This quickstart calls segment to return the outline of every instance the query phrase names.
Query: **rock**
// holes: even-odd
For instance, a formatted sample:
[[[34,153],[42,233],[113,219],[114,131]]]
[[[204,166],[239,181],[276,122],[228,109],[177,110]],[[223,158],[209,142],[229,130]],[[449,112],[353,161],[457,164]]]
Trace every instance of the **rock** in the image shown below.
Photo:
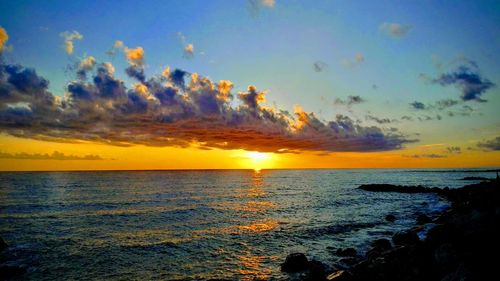
[[[287,256],[285,261],[281,266],[281,271],[286,272],[296,272],[303,271],[307,269],[308,269],[309,263],[309,262],[306,256],[302,253],[292,253]]]
[[[326,276],[325,265],[319,261],[313,260],[309,262],[308,267],[308,271],[309,271],[305,279],[306,280],[317,281],[326,280]]]
[[[23,267],[17,266],[6,265],[2,265],[1,267],[0,265],[0,279],[4,280],[5,279],[3,278],[8,279],[24,274],[25,270]]]
[[[394,215],[390,214],[385,217],[386,221],[393,222],[397,219],[396,218]]]
[[[326,280],[331,281],[345,281],[352,280],[352,276],[348,271],[342,270],[340,270],[333,273],[332,273],[326,277]]]
[[[349,268],[356,264],[360,262],[360,259],[356,257],[348,257],[344,258],[343,257],[340,261],[339,259],[339,265],[338,263],[339,268]]]
[[[374,241],[373,240],[372,244],[371,244],[373,248],[375,248],[379,249],[383,251],[388,251],[386,250],[392,249],[392,245],[390,241],[387,239],[378,239]]]
[[[392,238],[393,241],[395,245],[411,245],[419,243],[420,241],[417,234],[414,232],[410,231],[408,232],[399,232],[395,234]]]
[[[458,261],[457,253],[456,252],[451,244],[447,243],[445,244],[439,245],[434,251],[434,259],[439,268],[446,269],[450,269],[457,265]]]
[[[426,224],[432,222],[432,221],[428,216],[424,214],[419,214],[421,215],[418,215],[416,220],[418,225],[421,225]]]
[[[1,252],[7,248],[8,246],[8,244],[4,241],[2,237],[0,237],[0,252]]]
[[[347,248],[345,249],[339,249],[336,251],[336,255],[338,256],[345,257],[352,257],[357,255],[357,253],[356,249],[352,248]]]

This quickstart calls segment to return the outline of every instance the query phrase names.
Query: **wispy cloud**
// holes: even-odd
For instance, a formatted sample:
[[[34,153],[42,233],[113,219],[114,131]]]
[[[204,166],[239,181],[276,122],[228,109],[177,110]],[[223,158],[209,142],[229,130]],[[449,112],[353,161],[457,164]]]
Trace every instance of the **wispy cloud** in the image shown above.
[[[31,160],[105,160],[101,156],[97,155],[93,155],[91,154],[83,156],[69,155],[56,151],[51,154],[31,153],[22,152],[18,153],[10,153],[0,152],[0,159],[10,159]]]
[[[251,15],[254,16],[258,16],[262,8],[274,8],[276,3],[275,4],[275,0],[248,0],[248,9]]]
[[[488,140],[484,141],[478,143],[477,146],[482,149],[492,151],[499,151],[500,149],[500,136],[493,139]]]
[[[356,104],[360,104],[365,102],[367,101],[360,96],[358,95],[352,96],[354,95],[350,95],[345,99],[337,98],[334,100],[334,104],[337,105],[342,105],[351,106]]]
[[[432,159],[439,158],[445,158],[448,156],[444,155],[438,154],[431,153],[433,154],[419,154],[407,155],[403,155],[403,157],[414,158],[428,158]]]
[[[397,23],[393,23],[385,22],[380,25],[379,28],[380,31],[385,34],[395,38],[401,38],[407,35],[408,33],[413,27],[412,25]]]
[[[344,59],[342,62],[342,64],[346,67],[351,68],[359,65],[364,62],[365,58],[363,54],[361,53],[357,53],[354,57],[353,59]]]
[[[328,66],[329,65],[324,62],[320,61],[317,61],[313,63],[313,68],[315,72],[321,72],[327,68]]]

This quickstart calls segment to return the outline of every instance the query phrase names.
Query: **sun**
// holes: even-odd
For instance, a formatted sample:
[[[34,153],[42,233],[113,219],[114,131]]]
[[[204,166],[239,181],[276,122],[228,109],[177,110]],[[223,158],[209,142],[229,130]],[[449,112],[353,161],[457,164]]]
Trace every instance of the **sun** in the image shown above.
[[[263,168],[267,168],[271,166],[272,158],[271,154],[269,153],[263,153],[254,151],[250,151],[245,153],[245,158],[249,160],[249,166],[255,170],[260,170]]]

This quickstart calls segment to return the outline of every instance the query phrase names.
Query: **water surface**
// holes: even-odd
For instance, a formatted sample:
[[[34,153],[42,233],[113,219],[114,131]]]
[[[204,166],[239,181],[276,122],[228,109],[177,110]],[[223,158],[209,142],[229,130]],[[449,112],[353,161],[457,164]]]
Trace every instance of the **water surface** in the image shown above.
[[[414,184],[455,188],[467,183],[458,179],[472,174],[460,171],[430,170],[370,170],[279,170],[179,171],[69,172],[0,173],[0,234],[11,246],[0,262],[7,264],[25,265],[29,268],[23,278],[31,280],[137,280],[154,279],[173,280],[177,279],[198,280],[217,278],[249,280],[255,279],[284,279],[288,276],[279,272],[279,265],[290,252],[305,252],[310,257],[330,264],[338,258],[333,253],[337,248],[355,247],[364,252],[372,239],[390,237],[390,233],[405,229],[414,224],[415,213],[420,212],[434,216],[447,205],[434,194],[372,193],[356,189],[361,184],[371,183]],[[392,213],[399,219],[394,223],[386,222],[383,217]],[[474,173],[473,176],[493,176],[487,173]]]

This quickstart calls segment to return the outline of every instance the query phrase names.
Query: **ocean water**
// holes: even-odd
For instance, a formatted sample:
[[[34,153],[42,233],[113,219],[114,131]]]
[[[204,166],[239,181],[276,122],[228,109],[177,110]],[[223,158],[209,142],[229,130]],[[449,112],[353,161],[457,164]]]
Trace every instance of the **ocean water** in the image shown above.
[[[493,173],[470,173],[459,170],[357,170],[279,170],[179,171],[145,171],[0,173],[0,235],[10,246],[0,259],[1,264],[26,266],[27,272],[21,279],[34,280],[201,280],[214,279],[249,280],[286,279],[287,275],[280,272],[279,266],[290,252],[304,252],[311,258],[330,264],[336,261],[335,248],[355,247],[361,252],[366,251],[370,241],[377,238],[389,238],[392,233],[411,227],[415,222],[415,214],[419,212],[434,216],[447,207],[447,203],[433,194],[372,193],[356,189],[360,184],[383,183],[445,187],[455,188],[470,183],[459,180],[465,176],[481,176],[494,177]],[[394,214],[399,219],[394,223],[385,222],[386,214]]]

